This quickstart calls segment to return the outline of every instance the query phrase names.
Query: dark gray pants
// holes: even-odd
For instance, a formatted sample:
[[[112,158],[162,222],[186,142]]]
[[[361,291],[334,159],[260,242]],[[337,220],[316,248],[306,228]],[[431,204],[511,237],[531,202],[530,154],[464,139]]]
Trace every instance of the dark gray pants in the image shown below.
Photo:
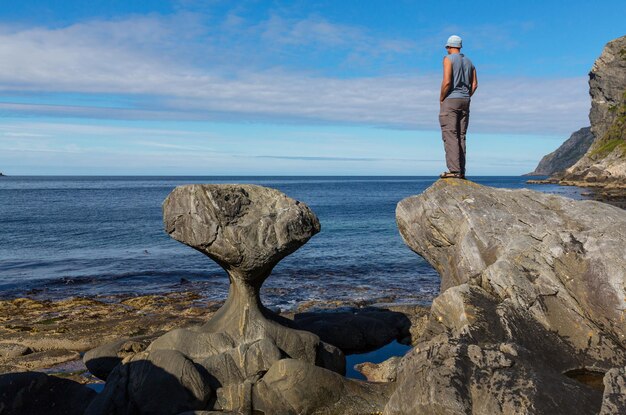
[[[447,171],[465,174],[466,136],[469,120],[470,99],[460,98],[447,98],[441,104],[439,117],[446,156]]]

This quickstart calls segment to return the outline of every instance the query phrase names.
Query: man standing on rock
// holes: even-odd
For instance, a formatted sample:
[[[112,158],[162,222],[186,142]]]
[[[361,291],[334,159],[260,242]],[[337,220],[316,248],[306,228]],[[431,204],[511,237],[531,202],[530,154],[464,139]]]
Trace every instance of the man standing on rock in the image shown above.
[[[446,156],[448,171],[441,174],[441,178],[465,178],[466,133],[469,121],[470,99],[478,87],[476,70],[470,59],[461,54],[462,40],[459,36],[451,35],[445,45],[448,55],[443,58],[443,78],[440,95],[440,112],[439,117]]]

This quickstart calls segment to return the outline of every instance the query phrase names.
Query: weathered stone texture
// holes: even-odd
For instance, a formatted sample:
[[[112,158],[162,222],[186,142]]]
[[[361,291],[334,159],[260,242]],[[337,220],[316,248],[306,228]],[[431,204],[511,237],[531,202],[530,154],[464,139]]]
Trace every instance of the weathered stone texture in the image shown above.
[[[568,371],[590,367],[601,372],[626,364],[625,284],[626,280],[626,211],[598,202],[570,200],[562,197],[525,190],[494,189],[463,180],[448,179],[438,181],[421,195],[408,198],[397,204],[397,220],[400,233],[409,247],[432,264],[442,277],[442,294],[434,300],[427,326],[413,351],[403,359],[398,368],[398,385],[385,410],[386,415],[423,413],[460,414],[594,414],[599,412],[602,397],[600,391],[564,375]]]

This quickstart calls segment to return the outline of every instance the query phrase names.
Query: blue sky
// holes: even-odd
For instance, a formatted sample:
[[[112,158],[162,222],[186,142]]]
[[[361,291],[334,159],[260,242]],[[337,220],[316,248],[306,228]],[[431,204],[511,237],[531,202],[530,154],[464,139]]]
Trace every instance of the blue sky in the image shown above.
[[[468,141],[469,175],[516,175],[531,171],[542,156],[553,150],[575,130],[588,125],[589,98],[586,75],[607,41],[625,34],[626,6],[623,1],[604,1],[595,5],[581,1],[469,2],[377,1],[133,1],[8,1],[0,11],[0,171],[10,174],[61,174],[338,175],[435,175],[445,169],[437,116],[441,65],[446,37],[456,33],[464,38],[464,51],[477,66],[480,86],[473,100]]]

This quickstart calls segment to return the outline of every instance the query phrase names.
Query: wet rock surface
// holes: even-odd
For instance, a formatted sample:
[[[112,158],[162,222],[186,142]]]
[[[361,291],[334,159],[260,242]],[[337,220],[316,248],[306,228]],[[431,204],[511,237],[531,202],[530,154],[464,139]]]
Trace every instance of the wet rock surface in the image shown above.
[[[443,293],[434,300],[426,329],[414,349],[399,364],[397,387],[385,410],[385,414],[435,413],[472,413],[476,414],[519,413],[599,413],[602,392],[564,375],[567,371],[585,367],[604,372],[626,363],[626,326],[624,322],[626,266],[626,211],[593,201],[576,201],[526,190],[515,191],[489,188],[467,181],[449,179],[439,181],[421,195],[402,200],[397,207],[398,227],[407,245],[430,262],[441,275]]]

